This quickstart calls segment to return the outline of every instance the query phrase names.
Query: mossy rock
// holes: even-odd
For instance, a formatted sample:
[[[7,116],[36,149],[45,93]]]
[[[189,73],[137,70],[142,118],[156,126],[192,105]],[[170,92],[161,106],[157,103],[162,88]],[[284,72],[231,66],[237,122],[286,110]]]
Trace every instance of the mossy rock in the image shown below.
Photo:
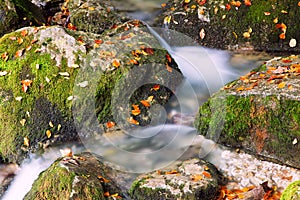
[[[298,181],[296,181],[291,183],[286,187],[281,196],[280,200],[295,200],[300,199],[300,180]]]
[[[151,105],[165,105],[183,78],[174,60],[168,57],[167,51],[163,49],[143,24],[138,21],[131,21],[115,27],[100,35],[68,30],[58,26],[32,28],[25,28],[3,36],[0,40],[0,69],[1,73],[0,82],[0,114],[1,118],[0,131],[1,142],[0,147],[0,156],[11,162],[21,161],[28,151],[36,150],[37,148],[69,141],[75,141],[79,139],[77,134],[81,121],[90,117],[90,113],[85,112],[87,107],[92,107],[96,114],[96,127],[100,123],[115,121],[121,126],[127,126],[146,125],[151,123]],[[75,121],[79,126],[74,125],[73,113],[74,102],[80,102]],[[84,98],[86,93],[94,102],[76,100],[76,94]],[[140,113],[131,114],[133,104],[139,106]],[[149,106],[144,106],[140,101],[149,99]],[[158,84],[157,90],[152,88]],[[128,73],[136,71],[134,69],[140,73]],[[118,99],[126,101],[120,103]],[[145,83],[149,79],[153,81]],[[90,131],[93,127],[88,127]]]
[[[31,24],[36,25],[41,25],[46,22],[44,14],[42,10],[37,6],[32,3],[28,0],[0,0],[0,36],[3,36],[5,34],[25,26],[27,26]]]
[[[33,199],[114,199],[114,196],[123,199],[122,192],[116,185],[114,181],[109,178],[104,171],[111,170],[90,153],[82,153],[75,156],[59,158],[47,169],[40,174],[33,184],[31,190],[25,195],[24,199],[32,200]]]
[[[82,1],[76,0],[70,0],[67,6],[70,12],[70,22],[75,26],[77,30],[94,33],[101,34],[106,30],[114,26],[119,25],[128,20],[128,18],[122,17],[115,12],[113,7],[106,2],[94,0],[86,0]]]
[[[219,190],[222,183],[222,176],[215,167],[211,164],[205,161],[194,158],[194,159],[183,161],[177,161],[171,165],[165,168],[161,169],[157,171],[142,175],[136,178],[131,187],[130,192],[131,198],[139,200],[140,199],[187,199],[191,200],[196,199],[210,200],[217,199],[219,195]]]
[[[300,61],[299,56],[291,56],[284,58],[276,58],[268,62],[258,69],[240,77],[240,79],[227,84],[226,86],[216,93],[205,103],[200,107],[198,115],[195,121],[195,125],[200,134],[212,139],[221,144],[235,148],[241,148],[248,152],[268,160],[281,163],[295,167],[300,168],[299,156],[300,151],[300,147],[299,143],[300,139],[300,117],[299,79]]]
[[[229,49],[254,50],[274,52],[299,52],[300,48],[299,44],[289,46],[292,38],[299,42],[300,38],[299,32],[300,26],[298,22],[299,10],[298,2],[291,0],[273,1],[275,0],[251,0],[251,5],[247,5],[242,1],[221,0],[215,1],[200,1],[192,0],[188,3],[184,3],[179,0],[170,0],[168,4],[163,8],[164,14],[157,18],[157,26],[164,26],[170,29],[181,32],[198,41],[202,45],[214,48]],[[288,28],[283,28],[282,23]]]

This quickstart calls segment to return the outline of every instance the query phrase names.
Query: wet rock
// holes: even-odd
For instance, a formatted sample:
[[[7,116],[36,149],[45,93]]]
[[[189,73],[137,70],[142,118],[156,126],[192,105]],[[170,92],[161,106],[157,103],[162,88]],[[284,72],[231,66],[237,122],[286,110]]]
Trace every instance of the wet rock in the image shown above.
[[[22,27],[30,25],[42,25],[46,21],[45,19],[44,12],[37,6],[32,3],[28,0],[13,1],[11,0],[1,0],[0,3],[0,36],[2,36],[6,33],[8,33]]]
[[[296,200],[300,198],[300,181],[296,181],[288,185],[286,189],[283,192],[281,196],[280,200]]]
[[[283,52],[300,52],[299,44],[300,38],[298,33],[300,29],[299,24],[297,24],[299,7],[297,1],[289,0],[275,2],[271,0],[265,1],[254,0],[250,1],[220,1],[193,0],[189,1],[172,0],[162,8],[165,13],[158,18],[157,26],[162,26],[183,33],[199,42],[202,45],[214,48],[237,50],[254,50],[274,52],[276,51]]]
[[[108,175],[113,170],[109,167],[98,160],[96,157],[89,153],[80,153],[82,154],[60,158],[53,163],[50,167],[40,174],[37,180],[35,180],[31,189],[23,199],[97,199],[112,199],[116,198],[125,199],[123,193],[115,181],[111,179]]]
[[[136,180],[134,181],[130,190],[130,194],[133,199],[199,199],[208,200],[217,199],[219,195],[220,184],[222,184],[221,175],[215,167],[209,163],[195,158],[195,159],[188,160],[181,162],[177,162],[167,167],[157,171],[142,175],[136,178]]]
[[[251,72],[228,84],[218,92],[213,95],[207,102],[200,107],[198,115],[195,121],[195,125],[199,133],[221,144],[235,148],[241,148],[248,152],[268,160],[285,164],[299,169],[300,167],[298,156],[300,152],[299,119],[300,114],[299,93],[299,83],[300,61],[299,56],[291,56],[283,58],[278,57],[266,62],[263,66],[256,70]]]
[[[6,190],[13,179],[15,175],[19,169],[19,166],[16,164],[9,163],[11,164],[6,164],[0,165],[0,197],[2,196],[5,191]]]
[[[28,152],[38,148],[69,141],[74,141],[78,140],[77,132],[87,135],[100,132],[116,123],[121,127],[142,126],[150,124],[152,119],[157,119],[161,106],[167,103],[177,86],[182,81],[182,75],[175,62],[140,21],[129,21],[106,31],[104,34],[100,35],[65,29],[61,26],[39,27],[32,27],[24,28],[6,35],[0,39],[0,64],[1,68],[0,85],[0,97],[1,105],[0,109],[1,123],[0,128],[1,132],[0,155],[12,162],[20,161]],[[99,127],[99,123],[105,125]]]

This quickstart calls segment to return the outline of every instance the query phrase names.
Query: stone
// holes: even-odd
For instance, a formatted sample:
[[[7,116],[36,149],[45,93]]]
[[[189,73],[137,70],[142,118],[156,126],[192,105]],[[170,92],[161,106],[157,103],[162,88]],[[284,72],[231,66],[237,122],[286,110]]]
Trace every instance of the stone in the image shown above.
[[[277,57],[268,61],[259,68],[225,85],[220,91],[216,93],[205,103],[200,107],[198,115],[195,121],[195,126],[198,130],[200,134],[219,143],[229,147],[242,149],[261,158],[282,164],[284,164],[300,169],[299,155],[300,149],[299,141],[300,137],[299,120],[300,113],[299,92],[299,77],[300,61],[299,56],[292,56],[286,57]]]

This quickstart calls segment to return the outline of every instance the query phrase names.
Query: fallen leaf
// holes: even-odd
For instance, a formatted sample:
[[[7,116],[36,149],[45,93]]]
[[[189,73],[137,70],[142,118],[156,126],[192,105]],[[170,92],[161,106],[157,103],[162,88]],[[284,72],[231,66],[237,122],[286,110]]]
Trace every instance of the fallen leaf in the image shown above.
[[[246,88],[243,86],[239,87],[235,90],[238,91],[242,91]]]
[[[264,12],[265,17],[266,16],[268,16],[272,13],[268,12]]]
[[[205,35],[205,30],[202,28],[199,33],[200,38],[203,39],[204,39]]]
[[[4,52],[1,56],[1,58],[5,61],[7,61],[9,57],[7,52]]]
[[[281,33],[279,36],[280,39],[284,40],[286,37],[285,33]]]
[[[120,61],[118,59],[114,59],[112,63],[113,67],[118,68],[120,65]]]
[[[63,157],[72,157],[73,155],[72,150],[70,148],[66,148],[64,149],[60,149],[60,152]]]
[[[49,125],[52,129],[54,126],[51,120],[49,123]]]
[[[140,102],[146,107],[150,107],[150,103],[149,102],[145,100],[141,100]]]
[[[166,63],[166,67],[167,71],[172,72],[172,68],[170,67],[168,63]]]
[[[106,197],[109,197],[110,195],[110,193],[108,191],[103,194],[105,198]]]
[[[203,176],[199,174],[195,174],[197,175],[193,175],[189,178],[193,179],[191,180],[196,182],[203,179]]]
[[[66,99],[69,101],[73,100],[74,98],[74,96],[70,96]]]
[[[76,84],[76,85],[81,87],[84,88],[88,86],[88,81],[83,81],[83,82]]]
[[[8,74],[8,72],[6,71],[0,71],[0,76],[4,76]]]
[[[283,88],[287,85],[286,84],[285,82],[282,82],[278,84],[278,88],[282,89]]]
[[[244,4],[247,6],[251,6],[252,4],[250,0],[244,0]]]
[[[165,174],[181,174],[176,170],[173,170],[165,172]]]
[[[50,130],[47,130],[46,133],[47,138],[50,138],[52,134]]]
[[[69,77],[71,75],[67,72],[59,72],[59,75],[67,77]]]
[[[277,17],[272,21],[277,24],[278,22],[278,17]]]
[[[22,87],[22,91],[26,93],[28,89],[29,86],[30,88],[32,81],[33,80],[26,79],[21,81]]]
[[[17,40],[17,37],[13,36],[10,36],[9,39],[15,41],[13,40]]]
[[[204,5],[206,2],[206,0],[199,0],[197,1],[199,5]]]
[[[67,27],[69,30],[73,30],[76,31],[77,27],[76,29],[76,25],[75,27],[72,23],[68,23]]]
[[[293,142],[291,143],[294,145],[296,145],[298,142],[297,138],[294,138]]]
[[[131,117],[129,118],[127,118],[127,120],[130,124],[139,125],[139,122]]]
[[[15,96],[15,100],[20,101],[22,100],[22,97],[20,96],[16,97]]]
[[[110,121],[106,123],[106,127],[109,128],[111,128],[115,126],[115,122],[111,121]]]
[[[30,45],[26,47],[26,51],[30,51],[32,48],[32,46]]]
[[[20,123],[23,127],[25,125],[26,121],[26,119],[22,119],[21,121],[20,119]]]
[[[170,55],[168,54],[166,54],[167,61],[170,63],[171,63],[172,59]]]
[[[23,142],[24,145],[28,147],[30,146],[30,142],[28,138],[26,137],[24,137]]]
[[[206,171],[203,171],[202,173],[205,177],[210,178],[211,178],[211,174]]]
[[[153,91],[158,91],[160,89],[160,85],[158,84],[154,85],[150,90],[150,91],[155,90]]]
[[[62,127],[61,124],[58,124],[57,131],[60,131],[61,127]]]
[[[97,178],[101,180],[99,181],[106,183],[111,181],[107,179],[100,175],[96,176],[99,177]]]
[[[243,35],[244,38],[250,38],[250,33],[248,32],[244,32]]]
[[[21,57],[23,55],[24,49],[22,49],[18,50],[15,54],[15,57]]]
[[[98,45],[103,43],[103,40],[101,39],[98,39],[94,40],[95,44],[99,44]]]
[[[285,10],[281,10],[281,13],[285,14],[289,13]]]
[[[231,8],[230,4],[226,4],[225,7],[225,8],[228,12]]]
[[[23,39],[22,38],[18,38],[18,44],[22,44],[23,43]]]
[[[51,82],[50,81],[50,79],[46,76],[45,78],[47,83]]]
[[[21,31],[21,35],[24,37],[28,35],[28,30],[26,29]]]
[[[297,44],[297,43],[296,39],[292,38],[289,43],[289,46],[292,48],[296,46]]]
[[[134,104],[131,106],[134,108],[131,112],[132,114],[136,116],[140,114],[141,112],[138,105]]]
[[[223,21],[226,17],[226,15],[222,15],[222,19]]]

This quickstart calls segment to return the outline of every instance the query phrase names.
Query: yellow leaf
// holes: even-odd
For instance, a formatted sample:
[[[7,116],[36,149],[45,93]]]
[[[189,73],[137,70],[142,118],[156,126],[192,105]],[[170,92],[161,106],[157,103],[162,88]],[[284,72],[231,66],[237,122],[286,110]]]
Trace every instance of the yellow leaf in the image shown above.
[[[196,182],[203,179],[202,175],[198,174],[194,175],[191,176],[192,181],[195,181]]]
[[[283,88],[287,85],[286,84],[285,82],[282,82],[278,84],[278,88],[282,89]]]
[[[248,32],[244,32],[243,35],[244,38],[250,38],[250,33]]]
[[[26,119],[21,119],[23,120],[20,120],[21,125],[24,126],[26,122]]]
[[[28,138],[26,137],[24,137],[24,141],[23,144],[28,147],[30,146],[30,142]]]
[[[46,133],[47,138],[50,138],[51,136],[52,135],[50,130],[47,130]]]
[[[277,24],[278,22],[278,17],[277,17],[272,21]]]

